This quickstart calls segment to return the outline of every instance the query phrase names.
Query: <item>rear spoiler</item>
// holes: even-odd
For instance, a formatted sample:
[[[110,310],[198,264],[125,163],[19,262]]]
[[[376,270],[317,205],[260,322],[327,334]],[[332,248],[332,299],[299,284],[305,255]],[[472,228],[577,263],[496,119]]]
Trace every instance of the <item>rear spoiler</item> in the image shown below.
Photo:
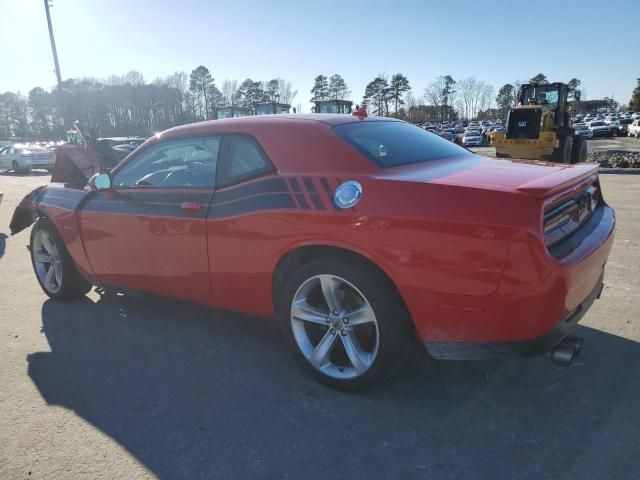
[[[574,185],[584,182],[592,177],[594,182],[597,178],[599,165],[595,164],[576,164],[567,166],[561,170],[528,182],[517,188],[518,191],[525,193],[537,198],[542,198],[550,196],[563,191]]]

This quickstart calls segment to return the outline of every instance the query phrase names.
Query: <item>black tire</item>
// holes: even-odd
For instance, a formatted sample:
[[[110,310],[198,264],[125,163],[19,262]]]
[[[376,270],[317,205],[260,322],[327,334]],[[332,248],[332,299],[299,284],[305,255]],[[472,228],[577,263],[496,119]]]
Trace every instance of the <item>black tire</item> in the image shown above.
[[[498,153],[496,151],[496,157],[499,158],[510,158],[510,156],[506,154]]]
[[[373,266],[362,261],[339,257],[325,260],[313,260],[294,271],[285,273],[286,279],[278,296],[277,320],[297,362],[316,379],[325,384],[344,391],[360,391],[380,382],[392,375],[402,364],[415,345],[416,339],[415,331],[408,312],[394,285],[383,273]],[[373,310],[377,323],[378,346],[376,355],[367,370],[354,378],[336,378],[320,371],[307,359],[297,341],[293,330],[291,312],[292,302],[300,287],[318,275],[331,275],[346,280],[360,291]],[[335,344],[340,346],[336,354],[347,352],[337,339]],[[322,324],[313,326],[317,328],[323,328]],[[325,332],[330,329],[330,325],[326,325]],[[340,338],[339,332],[335,339]]]
[[[573,138],[570,136],[566,136],[560,139],[560,145],[554,153],[553,158],[555,162],[560,163],[571,163],[572,158]]]
[[[572,157],[571,162],[572,164],[577,163],[581,163],[586,161],[587,151],[587,140],[583,137],[577,135],[574,139],[572,150]]]
[[[51,221],[47,218],[42,217],[37,220],[32,229],[30,240],[30,247],[32,266],[37,279],[43,291],[51,298],[58,301],[69,301],[74,300],[86,295],[91,289],[91,284],[79,273],[66,249],[65,245]],[[61,281],[56,290],[52,290],[45,285],[39,275],[35,257],[37,253],[37,243],[36,238],[41,231],[48,233],[49,237],[57,250],[59,258],[59,263],[61,270]]]

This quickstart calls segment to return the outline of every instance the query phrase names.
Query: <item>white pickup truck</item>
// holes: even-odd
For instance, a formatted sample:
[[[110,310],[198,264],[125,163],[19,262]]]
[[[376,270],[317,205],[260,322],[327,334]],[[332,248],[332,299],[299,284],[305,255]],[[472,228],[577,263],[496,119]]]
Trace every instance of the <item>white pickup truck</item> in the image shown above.
[[[640,118],[636,118],[632,123],[628,125],[627,130],[627,136],[631,137],[633,136],[637,138],[640,138]]]

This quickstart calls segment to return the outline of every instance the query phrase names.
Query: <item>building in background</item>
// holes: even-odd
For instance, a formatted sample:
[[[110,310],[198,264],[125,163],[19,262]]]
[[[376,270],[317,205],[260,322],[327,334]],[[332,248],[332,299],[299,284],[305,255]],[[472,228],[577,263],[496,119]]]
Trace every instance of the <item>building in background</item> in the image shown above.
[[[351,113],[352,107],[353,102],[348,100],[321,100],[313,102],[315,103],[314,113],[318,113],[341,114],[347,114]]]

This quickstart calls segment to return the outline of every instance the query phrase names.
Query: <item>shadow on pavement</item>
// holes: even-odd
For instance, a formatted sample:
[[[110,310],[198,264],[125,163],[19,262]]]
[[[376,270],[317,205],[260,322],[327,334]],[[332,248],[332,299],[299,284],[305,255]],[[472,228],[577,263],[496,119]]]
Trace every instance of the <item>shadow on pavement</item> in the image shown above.
[[[5,233],[1,233],[0,231],[0,258],[4,255],[6,248],[6,242],[7,236]]]
[[[121,444],[159,478],[392,478],[519,478],[640,478],[640,421],[638,416],[640,351],[639,343],[580,326],[576,333],[586,338],[583,352],[571,368],[558,368],[544,358],[473,362],[437,362],[418,354],[406,370],[376,390],[357,395],[335,392],[309,379],[293,362],[275,325],[269,320],[244,317],[170,301],[151,302],[107,294],[95,303],[88,299],[66,305],[47,300],[42,309],[43,329],[52,350],[28,355],[28,373],[48,404],[69,408]]]

